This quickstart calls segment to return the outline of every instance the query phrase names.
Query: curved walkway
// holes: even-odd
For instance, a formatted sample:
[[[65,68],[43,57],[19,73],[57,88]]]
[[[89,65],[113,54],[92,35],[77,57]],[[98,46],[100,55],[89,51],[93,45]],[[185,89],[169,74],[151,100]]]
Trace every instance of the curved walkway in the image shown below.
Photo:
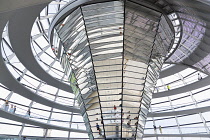
[[[0,82],[7,87],[13,91],[24,97],[34,101],[41,104],[58,109],[72,112],[79,113],[80,113],[80,109],[79,109],[72,107],[66,106],[47,99],[37,94],[36,94],[22,85],[12,76],[10,72],[7,68],[4,61],[3,62],[1,50],[0,48],[0,74],[1,74],[0,78]]]
[[[187,66],[183,65],[179,64],[181,65],[178,64],[176,65],[175,65],[167,69],[160,72],[159,80],[161,78],[162,78],[175,74],[187,68]]]
[[[29,7],[17,10],[13,17],[9,21],[8,29],[10,41],[16,55],[22,64],[32,73],[36,76],[50,85],[66,91],[73,93],[72,88],[68,85],[54,78],[50,75],[39,65],[34,56],[31,49],[30,37],[33,24],[35,20],[41,11],[48,4],[43,4],[39,5],[36,5],[32,7]]]
[[[210,111],[210,106],[205,106],[207,107],[203,107],[191,109],[177,111],[163,112],[157,113],[149,112],[147,116],[148,117],[158,117],[173,116],[181,115],[190,114],[201,113]]]
[[[195,14],[189,13],[185,11],[179,9],[183,9],[181,7],[181,5],[187,5],[189,4],[187,1],[179,0],[178,4],[173,3],[171,6],[172,6],[174,10],[175,8],[175,12],[190,15],[190,14],[195,15],[200,19],[198,20],[203,20],[203,21],[205,24],[205,28],[206,30],[204,35],[202,39],[201,38],[201,42],[193,52],[186,58],[181,62],[182,64],[191,66],[199,62],[204,58],[210,54],[210,18],[208,15],[210,11],[205,4],[200,3],[196,1],[191,1],[190,4],[190,6],[186,8],[192,7],[190,8],[194,9]],[[209,73],[207,74],[210,74],[210,70],[209,69],[205,71]],[[170,69],[172,70],[174,68],[176,69],[176,65],[175,67],[171,68]],[[198,8],[200,7],[206,7],[204,8]],[[184,38],[183,38],[184,40],[186,39]],[[205,60],[208,61],[208,59]],[[198,21],[193,21],[196,22]],[[171,61],[166,61],[169,62]],[[177,8],[178,7],[180,8]],[[202,68],[202,65],[201,66]]]
[[[75,129],[71,128],[63,127],[50,124],[44,123],[30,119],[23,117],[21,117],[21,116],[17,114],[13,114],[9,112],[5,111],[1,109],[0,110],[0,117],[7,119],[8,119],[19,122],[28,124],[32,125],[39,126],[46,129],[53,129],[67,131],[82,133],[87,133],[86,130]]]
[[[209,76],[205,78],[202,78],[204,79],[198,81],[182,87],[166,91],[153,94],[152,98],[157,98],[164,97],[168,96],[175,95],[190,91],[201,88],[205,86],[206,86],[210,85],[210,76]]]
[[[143,136],[144,138],[153,137],[210,137],[210,134],[144,134]]]

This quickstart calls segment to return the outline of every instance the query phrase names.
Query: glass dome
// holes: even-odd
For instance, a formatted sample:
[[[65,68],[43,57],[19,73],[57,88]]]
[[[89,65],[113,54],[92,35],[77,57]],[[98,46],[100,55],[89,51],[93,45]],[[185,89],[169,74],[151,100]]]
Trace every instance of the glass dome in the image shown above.
[[[144,121],[145,125],[142,131],[142,140],[162,139],[166,140],[209,139],[209,103],[210,81],[209,76],[210,68],[209,53],[210,53],[208,28],[209,18],[209,1],[190,1],[158,0],[136,1],[116,1],[106,2],[97,0],[89,1],[57,0],[53,1],[47,0],[27,1],[17,0],[10,3],[6,1],[2,3],[0,9],[2,14],[0,14],[1,20],[0,26],[2,30],[1,47],[0,74],[0,139],[91,139],[91,135],[88,135],[86,121],[83,117],[82,112],[81,102],[75,94],[72,85],[72,81],[69,80],[68,73],[77,67],[72,50],[63,49],[67,46],[59,31],[66,32],[72,29],[74,32],[66,38],[79,41],[75,36],[87,35],[89,40],[83,44],[88,43],[91,47],[100,48],[100,50],[94,50],[87,57],[87,61],[83,64],[90,64],[83,68],[92,67],[92,62],[91,55],[99,56],[98,59],[106,56],[123,60],[125,52],[121,47],[130,49],[128,36],[136,37],[134,44],[137,48],[132,53],[136,55],[143,55],[145,48],[140,49],[138,39],[148,40],[155,37],[147,35],[143,37],[141,31],[136,28],[126,27],[126,13],[130,14],[130,19],[138,27],[147,28],[152,31],[156,30],[146,26],[153,24],[156,28],[158,23],[150,21],[153,14],[162,18],[162,29],[156,31],[159,35],[167,34],[167,38],[162,38],[161,42],[167,46],[164,51],[159,53],[164,64],[161,68],[159,79],[154,83],[151,101],[147,116]],[[121,95],[116,95],[113,90],[113,95],[108,96],[114,100],[98,98],[97,103],[104,106],[111,102],[113,106],[119,102],[125,102],[129,97]],[[63,67],[68,65],[67,62],[61,64],[63,52],[70,58],[70,69],[68,71]],[[133,11],[144,11],[144,19],[139,15],[132,15]],[[140,80],[134,83],[141,84],[145,77],[142,79],[133,73],[131,77],[136,77]],[[101,118],[96,115],[92,118],[96,119],[91,126],[96,127],[95,123]],[[106,108],[101,105],[98,109],[99,112],[107,112]],[[98,91],[103,88],[104,82],[102,86],[96,85]],[[134,71],[138,64],[132,64],[135,66],[130,70]],[[126,8],[125,3],[134,3]],[[65,29],[67,23],[73,26]],[[119,68],[122,74],[122,61]],[[143,72],[143,69],[136,69],[137,72]],[[122,122],[123,117],[119,116],[119,122]],[[107,87],[117,86],[117,83],[113,84]],[[135,126],[135,122],[131,120],[131,125]],[[134,57],[129,54],[129,59],[134,59]],[[138,100],[133,95],[131,100]],[[99,72],[106,69],[102,66]],[[87,85],[77,85],[81,88]],[[122,124],[118,129],[124,129]],[[118,68],[117,62],[113,67]],[[118,96],[122,96],[122,100],[118,99]],[[163,52],[167,55],[162,58]],[[97,133],[98,129],[92,128]],[[117,75],[117,72],[109,72]],[[114,53],[119,55],[112,56]],[[103,127],[105,130],[110,128]],[[107,48],[111,46],[112,50]],[[122,81],[119,81],[122,87]],[[148,58],[145,54],[144,58]],[[124,111],[120,111],[121,115]],[[129,133],[126,129],[125,133]],[[98,137],[97,139],[105,139]],[[139,43],[142,45],[143,41]],[[108,137],[106,139],[112,139]]]

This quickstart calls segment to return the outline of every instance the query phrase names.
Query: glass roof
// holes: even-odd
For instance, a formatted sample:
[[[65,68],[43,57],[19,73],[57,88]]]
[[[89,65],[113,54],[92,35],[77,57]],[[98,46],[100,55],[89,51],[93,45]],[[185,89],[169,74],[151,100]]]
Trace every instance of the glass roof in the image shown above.
[[[119,4],[115,5],[117,11],[112,13],[111,6],[107,9],[105,5],[99,12],[96,4],[94,7],[88,6],[83,7],[77,11],[83,10],[84,15],[84,19],[86,23],[88,35],[92,39],[89,43],[93,49],[92,53],[95,57],[95,67],[97,78],[114,76],[116,81],[112,84],[116,87],[121,79],[117,79],[118,74],[122,74],[117,70],[123,69],[118,61],[103,62],[108,65],[103,67],[96,61],[101,61],[99,55],[106,57],[111,57],[107,54],[112,54],[113,59],[123,59],[117,54],[123,52],[120,48],[122,45],[122,36],[124,29],[122,24],[123,12]],[[48,40],[48,30],[54,15],[65,5],[72,2],[71,0],[55,0],[48,5],[40,14],[35,22],[31,32],[31,45],[34,56],[41,67],[53,77],[67,84],[70,84],[68,77],[60,64],[60,59],[54,56],[57,55],[56,48],[52,50]],[[75,100],[75,95],[49,85],[43,80],[38,78],[25,67],[17,58],[10,43],[6,26],[2,34],[1,50],[6,65],[13,76],[23,86],[35,93],[43,97],[60,104],[71,106],[79,107],[79,103]],[[86,129],[82,116],[80,114],[57,109],[40,104],[26,98],[12,91],[0,83],[0,105],[3,109],[6,100],[17,107],[16,113],[23,117],[27,117],[27,110],[31,109],[31,115],[30,119],[36,121],[69,128]],[[171,20],[175,30],[175,40],[171,52],[175,49],[180,39],[180,43],[175,53],[166,61],[171,62],[183,62],[196,48],[202,40],[206,30],[206,25],[203,21],[192,16],[188,16],[181,11],[167,15]],[[198,113],[147,118],[144,134],[191,134],[195,133],[202,134],[209,134],[209,122],[210,124],[209,112],[198,112]],[[208,85],[197,89],[175,95],[152,99],[151,103],[150,112],[170,112],[197,108],[209,106],[209,98],[210,86]],[[46,137],[49,138],[68,138],[89,139],[87,134],[51,129],[44,129],[40,127],[6,119],[0,117],[0,137],[11,136],[32,136],[38,139]],[[158,80],[156,86],[155,93],[168,91],[167,85],[170,85],[170,90],[177,89],[184,87],[190,84],[199,82],[198,72],[204,80],[208,75],[190,68],[186,69],[175,74]],[[71,38],[77,41],[81,41],[85,44],[88,42],[82,36],[86,27],[81,26],[81,15],[75,12],[73,17],[79,22],[75,29],[77,31],[71,37],[78,33],[80,38]],[[200,61],[193,65],[205,71],[210,71],[209,62],[209,54]],[[97,80],[99,89],[105,94],[108,92],[118,92],[118,89],[110,90],[112,89],[104,90],[107,87],[103,81]],[[80,66],[87,64],[86,69],[90,69],[93,65],[84,61],[80,58],[71,61],[76,65],[80,64]],[[172,139],[176,140],[199,139],[208,139],[201,137],[197,138],[175,137],[158,137],[160,139]],[[106,98],[120,99],[119,95],[114,94],[109,96],[102,96],[101,100],[101,104],[107,105]],[[144,71],[145,67],[143,65],[139,68],[135,67],[135,63],[127,65],[127,69],[134,71]],[[142,26],[146,27],[148,22],[139,19]],[[128,46],[132,43],[128,37],[127,41],[128,53],[131,48]],[[83,82],[90,77],[81,76],[81,80],[77,82]],[[162,127],[162,132],[158,129],[154,131],[153,125]],[[135,33],[132,38],[140,35],[139,30],[135,29]],[[164,64],[162,70],[170,67],[174,65]],[[106,50],[108,45],[112,45],[112,50]],[[107,108],[101,108],[94,111],[99,112]],[[127,75],[137,76],[133,73],[127,72]],[[158,139],[154,136],[146,139],[152,140],[153,139]],[[99,24],[108,25],[102,29]],[[105,68],[111,71],[117,72],[105,72]],[[127,24],[126,28],[133,30]],[[64,25],[71,21],[66,20]],[[145,35],[149,38],[152,34]],[[90,58],[90,53],[85,56]],[[113,104],[116,104],[122,101],[118,101]],[[96,19],[100,21],[98,25]],[[110,83],[108,87],[113,87]],[[109,44],[106,43],[108,38]],[[116,18],[115,22],[112,18]],[[136,81],[141,83],[141,80]],[[137,19],[132,21],[139,21]],[[125,99],[130,97],[123,97]],[[98,14],[101,16],[96,16]]]

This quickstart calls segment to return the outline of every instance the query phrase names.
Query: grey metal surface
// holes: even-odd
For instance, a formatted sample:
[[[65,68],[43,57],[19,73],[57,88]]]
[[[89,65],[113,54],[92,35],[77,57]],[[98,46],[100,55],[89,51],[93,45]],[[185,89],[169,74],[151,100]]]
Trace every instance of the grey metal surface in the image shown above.
[[[160,74],[159,78],[163,78],[177,73],[187,68],[187,66],[181,65],[175,65],[167,69],[160,72]]]

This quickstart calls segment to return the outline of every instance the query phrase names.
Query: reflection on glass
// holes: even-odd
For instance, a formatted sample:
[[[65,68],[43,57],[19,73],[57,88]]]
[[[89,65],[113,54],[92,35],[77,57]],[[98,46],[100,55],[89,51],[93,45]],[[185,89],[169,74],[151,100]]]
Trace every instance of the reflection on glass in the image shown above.
[[[122,139],[141,139],[146,119],[155,85],[165,56],[173,38],[172,32],[169,27],[164,17],[160,13],[148,8],[139,5],[132,2],[113,1],[108,2],[92,4],[80,7],[70,14],[54,28],[54,37],[57,41],[61,41],[61,45],[54,47],[63,47],[63,52],[60,58],[61,62],[66,74],[69,78],[70,83],[81,109],[84,120],[90,139],[107,139],[111,138]],[[54,42],[54,45],[59,44]]]

